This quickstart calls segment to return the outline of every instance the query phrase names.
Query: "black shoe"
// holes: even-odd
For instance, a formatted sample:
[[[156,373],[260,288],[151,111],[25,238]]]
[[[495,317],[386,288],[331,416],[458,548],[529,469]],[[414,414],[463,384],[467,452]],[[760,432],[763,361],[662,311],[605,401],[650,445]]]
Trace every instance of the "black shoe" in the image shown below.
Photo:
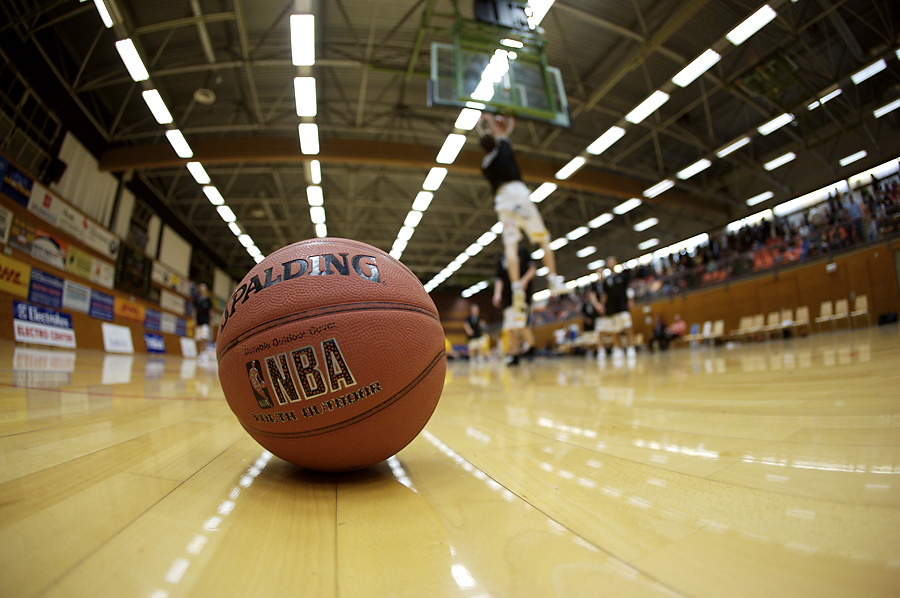
[[[519,364],[519,360],[518,356],[511,356],[507,358],[506,363],[507,366],[516,366]]]
[[[536,352],[535,347],[531,346],[524,352],[523,356],[530,361],[534,359]]]

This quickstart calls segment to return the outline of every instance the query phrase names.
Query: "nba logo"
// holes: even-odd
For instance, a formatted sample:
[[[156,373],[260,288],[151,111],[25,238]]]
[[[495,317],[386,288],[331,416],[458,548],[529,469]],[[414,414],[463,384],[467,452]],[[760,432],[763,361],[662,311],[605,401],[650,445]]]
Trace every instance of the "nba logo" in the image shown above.
[[[260,408],[267,409],[273,407],[267,388],[266,383],[261,374],[261,364],[257,359],[246,363],[249,381]]]

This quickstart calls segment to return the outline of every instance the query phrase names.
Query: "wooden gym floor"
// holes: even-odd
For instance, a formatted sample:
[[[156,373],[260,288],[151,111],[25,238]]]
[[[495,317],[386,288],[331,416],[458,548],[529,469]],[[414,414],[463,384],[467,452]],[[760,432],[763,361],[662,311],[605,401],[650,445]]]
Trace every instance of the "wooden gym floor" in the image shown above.
[[[574,357],[525,363],[516,369],[452,362],[441,404],[424,432],[392,460],[358,473],[329,475],[301,471],[264,452],[239,427],[223,399],[215,371],[192,360],[48,351],[2,343],[0,350],[0,593],[3,597],[396,596],[536,597],[549,596],[899,596],[900,580],[900,330],[891,326],[743,346],[676,350],[619,363]]]

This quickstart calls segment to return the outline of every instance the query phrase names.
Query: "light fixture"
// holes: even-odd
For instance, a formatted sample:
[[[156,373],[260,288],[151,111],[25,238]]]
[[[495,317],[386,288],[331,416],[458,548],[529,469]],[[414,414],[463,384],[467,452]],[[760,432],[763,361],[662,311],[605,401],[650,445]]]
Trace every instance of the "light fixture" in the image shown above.
[[[659,238],[652,238],[637,244],[637,248],[641,250],[645,250],[653,247],[659,244]]]
[[[463,147],[467,138],[463,135],[450,133],[446,139],[436,158],[436,162],[443,164],[452,164],[455,160]]]
[[[626,120],[634,124],[638,124],[668,101],[670,96],[661,90],[657,90],[625,116]]]
[[[412,209],[422,212],[426,211],[430,204],[433,198],[433,193],[425,191],[420,191],[417,195],[412,205]]]
[[[301,117],[313,117],[317,115],[316,81],[314,77],[298,77],[294,77],[294,85],[296,109],[297,115]]]
[[[309,206],[323,206],[324,202],[324,197],[322,188],[319,186],[311,185],[306,187],[307,197]]]
[[[465,253],[468,255],[473,257],[482,251],[485,248],[477,243],[474,243],[466,248]]]
[[[591,230],[586,226],[582,226],[573,230],[566,234],[566,238],[571,241],[577,240],[587,234]]]
[[[669,179],[664,179],[666,180],[661,181],[655,185],[643,191],[643,195],[648,198],[653,198],[659,195],[672,188],[675,184],[673,180]]]
[[[722,59],[720,54],[711,49],[708,49],[686,66],[672,78],[672,82],[680,87],[685,87],[691,83]]]
[[[498,222],[493,225],[490,230],[492,232],[498,235],[502,233],[503,229],[503,223],[498,221]]]
[[[655,217],[651,217],[638,223],[633,226],[634,231],[641,232],[650,228],[658,224],[659,220]]]
[[[744,42],[770,22],[778,15],[768,4],[764,5],[724,36],[728,41],[737,46]]]
[[[723,158],[733,152],[750,143],[750,136],[745,136],[738,139],[726,146],[717,151],[716,154],[718,158]]]
[[[796,158],[796,154],[792,152],[788,152],[768,162],[763,165],[764,169],[768,171],[771,171],[783,165],[788,163]]]
[[[567,245],[569,241],[565,237],[561,237],[549,242],[549,246],[551,250],[555,251]]]
[[[156,89],[142,91],[142,97],[156,120],[160,124],[169,124],[174,121],[169,111],[159,93]]]
[[[591,270],[596,270],[605,266],[605,260],[601,259],[599,259],[589,263],[586,267]]]
[[[186,164],[186,166],[192,176],[197,183],[201,185],[207,185],[212,181],[200,162],[193,161]]]
[[[853,154],[847,156],[839,160],[840,165],[843,167],[866,157],[867,153],[864,149]]]
[[[614,216],[608,213],[603,213],[593,219],[587,223],[588,227],[593,228],[598,228],[608,223],[613,220]],[[640,202],[640,200],[637,201]]]
[[[296,66],[312,66],[315,62],[315,24],[314,15],[310,14],[295,14],[290,17],[291,40],[292,56],[292,63]]]
[[[263,255],[259,254],[261,255],[256,255],[252,257],[257,264],[261,262],[265,259]]]
[[[761,135],[765,136],[770,134],[776,130],[794,121],[795,119],[794,115],[790,113],[784,113],[761,125],[757,129]]]
[[[132,79],[136,82],[147,80],[149,75],[130,37],[116,42],[115,46]]]
[[[886,61],[882,58],[866,67],[852,74],[851,79],[854,84],[859,84],[876,74],[886,69],[887,68]]]
[[[455,128],[468,131],[473,129],[481,117],[482,113],[481,111],[468,108],[464,108],[460,113],[454,125]]]
[[[216,209],[223,221],[227,223],[236,221],[236,217],[234,213],[230,207],[226,205],[219,205]]]
[[[807,106],[808,110],[812,110],[824,104],[838,96],[842,94],[842,88],[836,87],[831,91],[826,93],[820,98],[813,102]]]
[[[236,222],[231,222],[229,223],[228,224],[229,228],[232,232],[234,235],[239,236],[243,233],[242,232],[240,228],[237,224]]]
[[[207,197],[212,205],[219,206],[224,204],[224,198],[215,186],[207,185],[202,188],[203,192]]]
[[[622,215],[636,208],[642,204],[642,200],[638,198],[631,198],[613,208],[613,212],[617,215]]]
[[[897,99],[873,111],[874,118],[879,118],[899,108],[900,108],[900,99]]]
[[[391,252],[402,253],[406,248],[408,244],[407,240],[397,238],[392,245]]]
[[[306,155],[314,155],[319,153],[319,149],[318,129],[316,123],[300,123],[298,127],[300,142],[301,152]]]
[[[580,156],[576,156],[555,174],[555,178],[559,180],[563,180],[567,179],[584,165],[587,161],[585,157]]]
[[[519,49],[524,47],[523,42],[517,40],[506,38],[500,40],[501,45],[513,48]]]
[[[193,152],[180,130],[176,129],[170,129],[166,131],[165,135],[178,156],[181,158],[189,158],[193,157]]]
[[[543,258],[545,251],[541,248],[539,248],[531,253],[531,255],[532,259],[536,260],[540,260]]]
[[[405,219],[404,225],[411,228],[415,228],[420,223],[423,216],[422,212],[414,210],[410,210]]]
[[[414,229],[407,226],[403,226],[398,232],[397,238],[409,241],[412,237],[414,233]]]
[[[104,0],[94,0],[93,2],[100,16],[103,23],[106,28],[112,28],[114,23],[108,9],[105,4]]]
[[[625,129],[617,126],[612,126],[587,147],[586,151],[593,155],[599,155],[611,146],[625,135]]]
[[[774,197],[774,192],[768,191],[747,199],[745,203],[749,206],[753,206],[768,200]]]
[[[326,222],[326,216],[324,208],[320,206],[313,206],[309,208],[311,222],[314,224],[320,224]]]
[[[576,251],[576,257],[582,258],[595,254],[597,250],[596,246],[588,246],[583,248]]]
[[[327,227],[323,221],[322,223],[316,223],[315,226],[316,236],[319,238],[323,238],[328,236]]]
[[[711,161],[705,158],[698,161],[678,172],[676,175],[680,180],[684,180],[688,179],[711,166]]]
[[[310,181],[313,185],[317,185],[321,184],[321,166],[319,160],[311,160],[309,164],[310,168]]]
[[[423,183],[422,187],[427,191],[434,191],[438,190],[447,174],[448,170],[442,167],[432,167]]]
[[[255,245],[254,241],[249,235],[245,234],[241,234],[238,238],[239,242],[246,248],[248,248]]]
[[[258,256],[262,256],[262,252],[261,251],[256,245],[252,245],[252,246],[246,248],[248,253],[249,254],[254,257]]]
[[[489,231],[482,234],[476,241],[478,244],[486,247],[497,238],[497,234],[491,231]]]
[[[546,182],[542,184],[534,191],[530,194],[530,198],[533,203],[540,203],[557,189],[557,185],[554,183]]]

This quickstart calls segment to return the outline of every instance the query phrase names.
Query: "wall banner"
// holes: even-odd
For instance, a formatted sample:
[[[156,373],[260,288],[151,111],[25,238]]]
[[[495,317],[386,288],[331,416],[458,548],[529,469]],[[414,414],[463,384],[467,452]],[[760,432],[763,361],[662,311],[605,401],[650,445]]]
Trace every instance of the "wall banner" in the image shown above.
[[[75,334],[73,329],[71,315],[17,301],[13,301],[13,310],[14,318],[13,322],[16,341],[37,344],[70,348],[76,348]]]

